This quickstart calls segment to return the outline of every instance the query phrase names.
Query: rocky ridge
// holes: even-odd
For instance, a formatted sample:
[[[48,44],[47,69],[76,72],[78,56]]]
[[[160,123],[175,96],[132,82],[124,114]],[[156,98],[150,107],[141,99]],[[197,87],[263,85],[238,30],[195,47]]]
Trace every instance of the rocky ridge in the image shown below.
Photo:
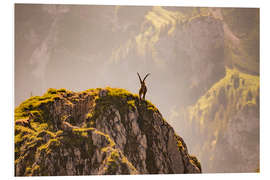
[[[122,89],[107,88],[103,89],[92,89],[81,92],[74,92],[63,89],[50,89],[42,96],[35,96],[30,98],[19,105],[15,110],[15,176],[72,175],[133,174],[161,174],[184,173],[201,173],[201,167],[200,163],[195,156],[189,155],[186,144],[180,136],[176,135],[172,127],[165,121],[157,108],[148,101],[139,101],[138,96]]]

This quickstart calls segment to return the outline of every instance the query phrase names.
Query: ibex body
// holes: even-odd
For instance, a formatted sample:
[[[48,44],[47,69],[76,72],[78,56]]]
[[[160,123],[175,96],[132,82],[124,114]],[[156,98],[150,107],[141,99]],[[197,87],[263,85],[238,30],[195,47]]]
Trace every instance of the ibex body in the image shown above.
[[[139,74],[138,72],[137,74],[140,80],[141,86],[139,91],[139,95],[140,101],[142,97],[144,101],[146,93],[147,92],[147,88],[145,83],[145,79],[151,74],[149,73],[145,76],[143,80],[141,80],[141,78]]]

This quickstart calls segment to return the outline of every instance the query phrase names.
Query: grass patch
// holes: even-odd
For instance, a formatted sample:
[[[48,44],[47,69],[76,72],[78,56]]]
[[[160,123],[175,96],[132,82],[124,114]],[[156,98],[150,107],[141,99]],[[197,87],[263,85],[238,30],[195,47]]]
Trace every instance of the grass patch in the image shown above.
[[[108,88],[102,89],[97,89],[99,92],[96,92],[95,105],[95,109],[86,117],[89,117],[90,127],[94,127],[96,119],[101,115],[106,114],[106,112],[110,112],[110,110],[112,107],[118,110],[122,119],[124,119],[124,116],[130,112],[131,111],[135,111],[136,109],[143,110],[144,112],[149,113],[158,112],[158,110],[150,101],[146,100],[144,100],[140,101],[138,96],[137,94],[133,94],[128,91],[124,89],[106,87]],[[101,90],[102,91],[106,94],[102,96],[98,96],[98,95]],[[147,111],[144,111],[146,109]]]
[[[44,164],[44,160],[60,153],[59,149],[64,148],[68,149],[84,147],[88,146],[88,150],[84,149],[80,150],[81,156],[83,158],[92,157],[95,148],[92,138],[93,133],[105,139],[101,142],[106,142],[101,151],[110,151],[115,148],[115,143],[108,135],[94,129],[96,118],[102,116],[112,107],[119,111],[121,118],[126,114],[137,109],[139,111],[145,109],[144,112],[151,113],[158,111],[156,107],[148,101],[140,101],[138,95],[130,93],[130,92],[123,89],[106,87],[108,88],[103,89],[99,88],[95,89],[91,89],[78,93],[74,93],[65,89],[50,89],[42,96],[34,96],[28,99],[15,108],[15,120],[18,120],[15,126],[15,166],[19,164],[20,170],[19,174],[30,175],[48,174],[48,170]],[[91,105],[93,107],[89,112],[84,115],[91,128],[78,128],[74,127],[71,131],[67,131],[56,129],[56,125],[61,128],[60,124],[54,124],[51,113],[55,101],[60,100],[64,106],[72,106],[81,98],[85,97],[89,98],[90,94]],[[110,167],[113,167],[114,160],[120,158],[118,153],[111,153],[111,159],[109,159]],[[60,121],[65,121],[70,115],[62,115],[58,117]],[[129,163],[127,159],[121,156],[121,162],[126,164]],[[34,164],[36,159],[41,159],[38,164]],[[19,123],[24,119],[24,123]],[[128,166],[132,166],[130,163]],[[27,121],[30,125],[28,126]]]

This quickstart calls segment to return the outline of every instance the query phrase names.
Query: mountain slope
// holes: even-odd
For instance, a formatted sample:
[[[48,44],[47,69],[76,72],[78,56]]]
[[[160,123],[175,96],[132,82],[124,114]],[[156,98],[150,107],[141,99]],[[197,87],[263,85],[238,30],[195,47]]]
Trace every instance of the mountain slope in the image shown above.
[[[168,173],[197,173],[201,172],[201,166],[196,157],[189,155],[185,143],[181,137],[176,135],[173,129],[163,118],[157,108],[148,101],[139,101],[138,96],[121,89],[105,88],[107,89],[92,89],[85,91],[76,93],[62,89],[49,89],[47,93],[40,97],[36,96],[25,101],[15,109],[15,176],[52,175],[80,175],[103,174],[145,174]]]
[[[111,65],[110,69],[117,69],[122,66],[126,73],[140,71],[146,71],[155,74],[155,78],[162,82],[162,86],[158,83],[153,82],[150,87],[154,89],[154,96],[158,102],[162,102],[164,97],[173,105],[184,106],[194,104],[198,98],[204,94],[210,87],[225,75],[224,46],[224,40],[225,36],[223,28],[223,24],[220,20],[208,15],[207,13],[198,13],[195,8],[175,8],[175,10],[170,10],[165,7],[152,7],[144,17],[144,21],[141,24],[141,31],[113,50],[110,59]],[[160,103],[160,108],[166,108],[166,113],[171,109],[161,103]],[[159,96],[160,92],[165,96]],[[165,91],[168,93],[163,93]]]
[[[188,141],[193,145],[193,152],[198,153],[198,156],[205,165],[204,168],[209,172],[254,172],[259,165],[259,77],[257,76],[242,73],[235,69],[227,69],[226,76],[210,88],[207,93],[203,96],[193,105],[189,107],[182,118],[187,123],[182,132],[183,136],[192,133],[193,138]],[[246,165],[242,165],[244,161]]]

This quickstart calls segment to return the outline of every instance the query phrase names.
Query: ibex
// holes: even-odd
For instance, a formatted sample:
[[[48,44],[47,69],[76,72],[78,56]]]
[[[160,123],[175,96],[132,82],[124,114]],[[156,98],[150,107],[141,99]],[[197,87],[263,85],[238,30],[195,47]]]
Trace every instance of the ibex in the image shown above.
[[[140,80],[141,86],[139,92],[139,97],[141,101],[141,96],[143,96],[143,100],[145,99],[146,91],[147,93],[147,88],[145,84],[145,79],[151,74],[149,73],[145,76],[143,80],[141,80],[141,78],[138,72],[137,73],[137,74]]]

